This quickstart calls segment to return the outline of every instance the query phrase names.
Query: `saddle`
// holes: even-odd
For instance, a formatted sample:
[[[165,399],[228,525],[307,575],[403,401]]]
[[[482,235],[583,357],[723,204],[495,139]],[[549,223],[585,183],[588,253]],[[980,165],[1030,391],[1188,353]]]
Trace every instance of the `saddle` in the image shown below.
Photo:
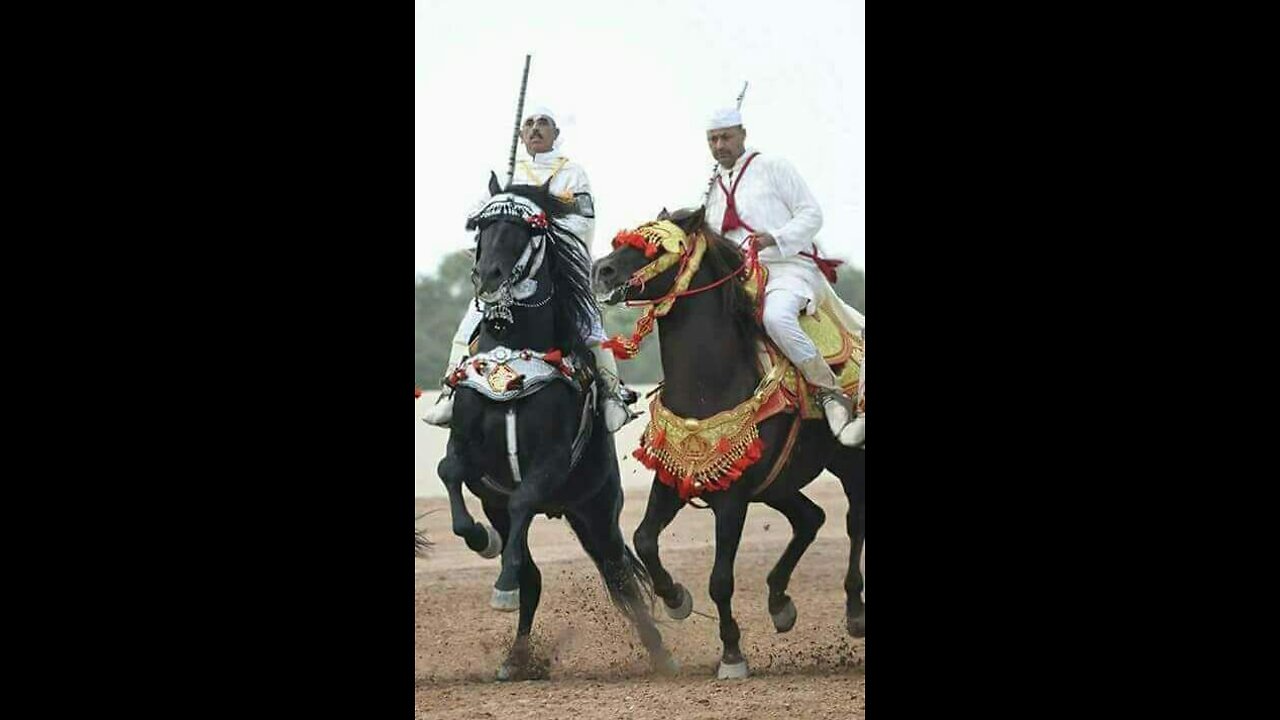
[[[824,298],[814,315],[801,314],[799,322],[801,328],[814,343],[834,373],[842,390],[855,400],[860,412],[863,399],[857,394],[864,351],[864,341],[859,333],[846,326],[830,298]],[[759,422],[779,412],[799,412],[802,419],[818,419],[824,416],[815,391],[772,340],[765,336],[758,349],[758,365],[762,376],[766,375],[776,366],[780,367],[781,378],[778,394],[785,396],[769,406],[771,412],[758,418]],[[747,294],[756,302],[756,316],[758,321],[762,318],[764,306],[763,298],[768,275],[768,268],[759,264],[744,281]]]

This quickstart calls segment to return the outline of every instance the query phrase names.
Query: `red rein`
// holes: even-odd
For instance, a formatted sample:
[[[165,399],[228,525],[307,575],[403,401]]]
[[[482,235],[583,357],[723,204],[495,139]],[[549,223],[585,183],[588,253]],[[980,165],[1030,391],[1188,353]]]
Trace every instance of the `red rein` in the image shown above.
[[[739,245],[740,249],[745,249],[747,257],[739,268],[720,279],[700,288],[693,289],[678,293],[672,293],[654,300],[628,300],[624,303],[629,307],[658,304],[670,299],[680,298],[700,293],[715,288],[748,269],[758,265],[758,252],[750,236]],[[615,237],[612,244],[615,250],[624,245],[634,247],[644,252],[646,258],[652,258],[657,255],[659,246],[655,243],[650,243],[642,236],[636,233],[621,230]],[[642,292],[645,285],[644,281],[638,281],[634,275],[627,283]],[[682,254],[677,276],[688,264],[688,251]]]

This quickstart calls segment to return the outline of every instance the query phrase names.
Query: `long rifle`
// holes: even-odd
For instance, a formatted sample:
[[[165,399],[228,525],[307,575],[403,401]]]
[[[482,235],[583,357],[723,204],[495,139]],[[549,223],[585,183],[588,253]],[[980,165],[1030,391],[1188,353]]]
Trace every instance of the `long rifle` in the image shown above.
[[[508,172],[506,185],[510,186],[513,180],[517,149],[519,140],[521,123],[523,116],[523,109],[528,78],[531,56],[527,54],[525,61],[519,96],[514,128],[510,151]]]

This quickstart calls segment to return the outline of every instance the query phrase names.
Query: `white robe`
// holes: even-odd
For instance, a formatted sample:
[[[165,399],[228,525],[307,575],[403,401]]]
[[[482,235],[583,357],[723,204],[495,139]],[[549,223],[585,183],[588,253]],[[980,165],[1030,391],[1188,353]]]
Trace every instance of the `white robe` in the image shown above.
[[[551,177],[550,192],[562,200],[572,203],[581,195],[586,195],[589,202],[594,202],[588,177],[582,166],[567,157],[556,148],[546,153],[539,153],[534,158],[523,152],[518,156],[512,182],[516,184],[541,185]],[[590,217],[576,214],[563,217],[559,221],[581,239],[589,250],[592,246],[595,224],[593,208]],[[488,199],[487,191],[484,198],[479,200],[472,211],[478,210]]]
[[[756,150],[749,147],[730,169],[717,166],[717,173],[725,188],[733,191],[733,182],[741,176],[734,198],[738,217],[757,232],[767,232],[776,239],[777,244],[761,250],[758,257],[769,269],[768,291],[786,289],[806,299],[806,313],[816,312],[816,304],[821,298],[825,280],[813,261],[798,254],[803,251],[811,251],[823,221],[822,212],[817,201],[794,167],[781,157],[765,153],[757,155],[743,174],[741,169]],[[715,182],[708,199],[705,217],[712,228],[720,231],[726,208],[726,192]],[[725,234],[728,239],[740,244],[751,232],[740,226]]]
[[[863,316],[840,300],[812,259],[801,256],[799,252],[811,252],[817,244],[819,257],[826,257],[815,238],[823,223],[822,212],[816,199],[794,167],[783,158],[762,152],[752,160],[744,175],[741,171],[747,159],[758,150],[748,147],[729,170],[717,165],[717,174],[727,190],[733,190],[733,181],[742,175],[734,196],[739,219],[759,232],[768,232],[776,239],[777,245],[761,249],[759,260],[769,268],[769,280],[765,291],[786,290],[806,299],[805,313],[813,314],[824,299],[830,299],[851,329],[862,330],[865,322]],[[726,197],[718,182],[714,182],[706,204],[705,221],[719,232],[726,209]],[[728,239],[740,244],[751,232],[743,228],[736,228],[725,234]]]

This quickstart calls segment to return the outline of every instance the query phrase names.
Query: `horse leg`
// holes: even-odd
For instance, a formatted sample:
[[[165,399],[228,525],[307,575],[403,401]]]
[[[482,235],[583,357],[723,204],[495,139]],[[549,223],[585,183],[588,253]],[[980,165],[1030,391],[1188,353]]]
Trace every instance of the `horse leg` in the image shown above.
[[[473,473],[464,461],[463,444],[451,435],[448,443],[446,455],[438,465],[437,471],[448,493],[454,534],[463,538],[469,548],[486,558],[494,558],[501,552],[502,540],[492,527],[476,522],[466,507],[462,495],[462,487]]]
[[[749,673],[746,661],[739,647],[740,633],[738,625],[732,615],[731,603],[734,587],[734,564],[747,512],[748,502],[747,497],[740,492],[723,498],[716,498],[714,493],[706,498],[715,513],[716,537],[715,559],[709,586],[710,596],[717,606],[723,651],[717,674],[718,679],[733,679],[746,678]]]
[[[510,517],[506,504],[499,500],[493,501],[482,499],[482,509],[492,525],[497,545],[504,548],[510,541]],[[504,612],[513,612],[519,609],[519,592],[501,593],[495,587],[491,593],[490,607],[496,610]]]
[[[865,604],[863,599],[864,581],[860,566],[865,536],[865,455],[863,449],[839,447],[833,454],[827,468],[841,479],[849,504],[846,520],[846,529],[851,543],[848,569],[845,584],[847,598],[846,609],[846,628],[849,635],[855,637],[865,637]]]
[[[658,537],[684,505],[675,490],[663,484],[655,477],[650,492],[645,514],[633,536],[634,547],[649,573],[652,580],[654,592],[663,599],[667,614],[673,619],[683,620],[692,613],[692,596],[683,585],[676,583],[663,567],[658,554]]]
[[[526,555],[522,564],[518,590],[511,599],[515,603],[510,606],[494,607],[501,610],[519,610],[517,633],[507,657],[499,667],[496,676],[499,681],[534,679],[540,679],[542,675],[532,662],[530,639],[533,618],[539,604],[542,585],[540,572],[526,547]],[[505,542],[510,538],[509,512],[500,504],[483,503],[484,512]],[[495,588],[495,598],[499,595]]]
[[[566,518],[587,553],[597,565],[612,601],[633,623],[642,642],[649,653],[651,666],[659,674],[674,674],[678,669],[677,664],[663,645],[661,636],[649,612],[652,596],[649,591],[651,581],[643,564],[626,546],[618,521],[621,508],[621,488],[609,487],[583,506],[566,513]]]
[[[776,629],[780,633],[785,633],[794,627],[797,616],[796,608],[792,600],[786,593],[792,573],[800,558],[815,538],[818,531],[825,521],[825,512],[799,491],[788,497],[765,503],[783,514],[792,526],[793,536],[781,557],[767,577],[768,591],[768,608]]]
[[[513,610],[520,606],[520,581],[529,556],[527,537],[529,527],[543,500],[555,483],[562,481],[569,467],[569,443],[557,443],[554,448],[531,459],[532,465],[524,474],[524,479],[509,497],[507,503],[509,527],[502,553],[501,569],[495,585],[491,606],[497,609]]]

